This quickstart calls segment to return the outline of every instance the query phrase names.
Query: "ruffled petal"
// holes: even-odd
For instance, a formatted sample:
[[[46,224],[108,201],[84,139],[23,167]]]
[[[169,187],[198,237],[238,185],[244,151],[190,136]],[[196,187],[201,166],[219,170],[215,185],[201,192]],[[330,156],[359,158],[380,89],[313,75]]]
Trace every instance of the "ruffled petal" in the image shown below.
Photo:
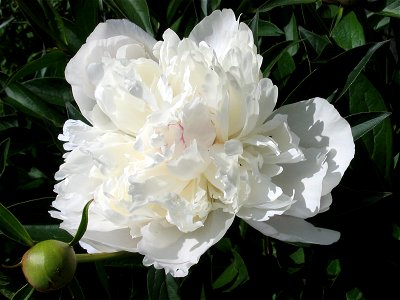
[[[274,216],[267,221],[261,222],[250,220],[245,220],[248,224],[265,235],[284,241],[289,242],[311,243],[313,244],[328,245],[337,241],[340,237],[340,233],[332,230],[316,227],[310,223],[302,219],[289,216]]]
[[[336,109],[327,101],[321,98],[316,98],[305,101],[303,101],[280,107],[275,113],[284,114],[288,116],[287,121],[291,130],[300,138],[300,146],[303,148],[316,148],[327,153],[325,162],[328,166],[327,172],[323,182],[322,196],[328,194],[339,182],[354,156],[355,148],[350,126],[346,120],[342,118]]]
[[[235,215],[226,213],[221,210],[216,210],[209,214],[203,227],[189,233],[183,233],[175,227],[167,227],[157,222],[153,222],[149,224],[142,229],[143,236],[138,245],[138,251],[146,256],[142,263],[147,266],[153,265],[158,269],[164,268],[166,272],[171,274],[176,277],[182,277],[187,275],[190,267],[198,262],[201,255],[222,238],[232,223]]]

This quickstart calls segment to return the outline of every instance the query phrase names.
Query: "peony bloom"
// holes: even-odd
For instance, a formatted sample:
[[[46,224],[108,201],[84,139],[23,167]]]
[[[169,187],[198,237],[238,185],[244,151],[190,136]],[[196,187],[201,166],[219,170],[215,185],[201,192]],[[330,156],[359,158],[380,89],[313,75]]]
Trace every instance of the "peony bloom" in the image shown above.
[[[175,276],[187,276],[189,267],[196,263],[204,252],[223,237],[235,218],[239,217],[264,234],[285,241],[324,244],[329,244],[338,240],[339,232],[318,228],[304,220],[328,209],[332,201],[330,192],[339,182],[354,155],[354,144],[349,125],[325,99],[315,98],[274,109],[278,94],[277,87],[260,73],[262,58],[257,52],[251,31],[245,23],[239,23],[231,9],[214,12],[199,23],[187,38],[181,39],[171,30],[166,30],[161,41],[156,41],[137,26],[125,20],[112,20],[99,24],[66,68],[66,77],[72,88],[74,97],[81,111],[91,125],[73,120],[66,121],[60,140],[65,141],[65,162],[55,176],[60,182],[55,186],[56,198],[50,215],[63,221],[60,227],[73,234],[77,231],[83,206],[93,198],[89,213],[89,225],[80,244],[90,253],[119,251],[124,250],[144,254],[144,265],[151,265]]]

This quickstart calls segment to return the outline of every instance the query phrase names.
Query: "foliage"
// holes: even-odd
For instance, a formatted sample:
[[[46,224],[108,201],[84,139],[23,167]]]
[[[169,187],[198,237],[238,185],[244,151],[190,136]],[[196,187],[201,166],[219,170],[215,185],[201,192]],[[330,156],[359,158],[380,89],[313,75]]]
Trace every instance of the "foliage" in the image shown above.
[[[32,299],[82,299],[196,299],[235,298],[261,294],[263,299],[392,299],[400,297],[397,285],[400,279],[399,208],[400,96],[400,0],[375,1],[257,0],[131,1],[103,0],[10,0],[0,2],[0,176],[0,202],[12,212],[25,227],[5,227],[0,235],[0,264],[11,265],[17,263],[28,248],[15,242],[21,240],[31,245],[31,236],[37,241],[52,238],[70,241],[71,237],[57,227],[57,222],[48,215],[53,198],[54,174],[62,161],[63,149],[57,137],[67,118],[82,119],[64,75],[64,67],[99,21],[111,18],[128,18],[159,39],[166,28],[172,28],[183,38],[205,16],[215,9],[230,7],[252,29],[259,52],[264,57],[262,70],[279,88],[279,105],[319,96],[329,99],[353,127],[353,134],[356,139],[356,156],[341,183],[333,192],[334,203],[329,211],[310,220],[314,224],[340,231],[342,235],[339,242],[331,246],[309,246],[288,244],[268,238],[237,220],[224,239],[206,253],[186,278],[176,279],[152,268],[142,267],[140,255],[79,265],[75,281],[66,289],[46,294],[33,292]],[[16,299],[32,292],[25,284],[20,269],[0,268],[0,295],[9,300],[16,292]],[[2,226],[12,226],[17,221],[1,209]],[[77,246],[77,253],[84,251]]]

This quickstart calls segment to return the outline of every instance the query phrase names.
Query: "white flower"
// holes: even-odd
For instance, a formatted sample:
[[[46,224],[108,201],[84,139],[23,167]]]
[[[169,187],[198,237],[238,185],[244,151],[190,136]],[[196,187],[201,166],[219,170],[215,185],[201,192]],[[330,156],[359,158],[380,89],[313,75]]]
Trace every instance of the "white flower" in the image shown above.
[[[74,96],[82,112],[92,126],[71,119],[66,122],[60,139],[65,141],[65,162],[56,174],[56,179],[61,181],[55,186],[57,197],[52,205],[59,211],[50,211],[52,216],[62,220],[61,227],[73,234],[77,229],[84,204],[94,199],[89,211],[89,225],[80,244],[90,252],[108,252],[124,250],[144,254],[144,265],[152,265],[176,276],[184,276],[206,250],[221,239],[237,216],[265,234],[285,241],[329,244],[338,240],[339,232],[318,228],[303,220],[328,209],[332,201],[330,192],[339,182],[354,155],[354,145],[349,125],[326,100],[317,98],[274,109],[278,92],[270,80],[262,77],[260,70],[262,59],[257,53],[250,28],[236,19],[232,10],[214,11],[195,27],[188,38],[180,39],[171,29],[164,32],[163,41],[157,42],[129,21],[111,20],[99,25],[67,66],[66,77],[72,86]]]

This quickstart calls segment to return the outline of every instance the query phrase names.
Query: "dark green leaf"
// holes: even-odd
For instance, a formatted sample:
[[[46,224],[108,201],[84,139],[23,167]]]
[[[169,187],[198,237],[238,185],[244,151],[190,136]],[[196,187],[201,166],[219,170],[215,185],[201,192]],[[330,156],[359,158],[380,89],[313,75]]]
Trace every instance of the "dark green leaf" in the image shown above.
[[[286,79],[289,76],[295,71],[296,67],[293,57],[287,52],[284,52],[283,54],[278,61],[276,65],[277,66],[274,71],[273,74],[274,78],[279,81]]]
[[[8,96],[5,100],[20,111],[39,119],[45,119],[52,122],[56,126],[61,126],[64,121],[64,117],[57,111],[51,107],[46,104],[41,98],[34,94],[24,86],[18,83],[12,83],[5,88],[5,91]]]
[[[67,40],[64,26],[63,21],[61,17],[48,0],[33,0],[27,1],[21,0],[17,0],[18,6],[30,22],[33,27],[41,34],[47,35],[53,40],[57,43],[60,48],[67,48]]]
[[[60,228],[59,225],[24,225],[25,228],[31,237],[34,241],[40,241],[52,239],[67,242],[71,241],[72,237],[68,232]]]
[[[218,289],[223,287],[232,282],[238,275],[238,271],[235,265],[235,263],[231,263],[217,279],[213,282],[212,286],[214,289]]]
[[[167,274],[166,276],[165,274],[165,283],[167,291],[168,297],[167,299],[172,300],[178,300],[180,299],[179,292],[179,286],[175,279],[171,274]]]
[[[85,40],[86,38],[93,30],[98,23],[99,0],[81,0],[77,1],[72,1],[73,5],[73,9],[75,14],[75,28],[77,28],[76,32],[82,40]]]
[[[172,20],[177,19],[177,14],[180,7],[183,1],[184,0],[172,0],[168,2],[167,13],[167,21],[169,25],[172,21]]]
[[[46,102],[50,104],[53,104],[58,106],[65,107],[66,103],[74,101],[70,85],[64,79],[60,78],[38,78],[36,79],[30,80],[23,83],[23,86],[27,88]]]
[[[141,27],[150,34],[154,35],[150,19],[150,15],[148,6],[146,0],[113,0],[113,1],[123,15],[124,15],[131,21]]]
[[[346,300],[361,300],[365,299],[361,291],[357,288],[353,288],[353,289],[346,293]]]
[[[69,244],[71,246],[73,246],[78,243],[86,231],[88,223],[88,212],[90,204],[93,202],[93,199],[92,199],[85,205],[83,209],[80,223],[77,231],[74,237]]]
[[[330,44],[330,39],[329,41],[328,37],[319,35],[307,30],[304,28],[300,26],[299,31],[303,39],[307,40],[310,44],[317,54],[319,57],[321,54],[326,46]]]
[[[394,1],[384,8],[382,11],[377,13],[378,14],[390,17],[399,18],[400,18],[400,0],[395,0],[397,1]]]
[[[299,39],[298,28],[296,18],[294,13],[293,13],[288,24],[284,27],[285,36],[287,41],[298,41]],[[297,52],[299,50],[299,46],[297,43],[287,49],[290,55],[294,56]]]
[[[358,113],[350,116],[345,119],[351,124],[352,128],[352,134],[355,142],[356,141],[368,132],[372,130],[391,114],[390,112],[368,112],[364,113]]]
[[[262,54],[263,58],[264,58],[263,62],[263,66],[265,66],[263,73],[265,77],[268,77],[272,69],[284,53],[290,48],[294,45],[298,44],[301,41],[284,41],[273,46],[263,53]]]
[[[259,11],[262,12],[266,12],[278,7],[281,7],[291,5],[305,4],[314,3],[318,1],[316,0],[272,0],[267,2],[258,8]]]
[[[3,173],[5,169],[8,156],[8,154],[10,143],[10,138],[8,138],[0,142],[0,178]]]
[[[392,237],[397,240],[400,241],[400,226],[396,225],[398,224],[393,224],[392,229]]]
[[[231,287],[226,290],[228,292],[233,290],[244,283],[249,280],[249,277],[246,265],[239,253],[235,250],[232,251],[232,252],[234,256],[234,261],[235,267],[237,270],[238,274],[235,281]]]
[[[27,300],[31,299],[31,295],[33,294],[34,290],[34,288],[27,283],[26,285],[25,285],[15,293],[11,299],[12,300]]]
[[[385,176],[389,176],[392,164],[393,155],[392,150],[392,128],[390,120],[387,118],[377,125],[368,133],[362,138],[366,146],[371,158]],[[387,111],[385,103],[379,92],[365,76],[361,74],[350,88],[349,94],[350,96],[350,113],[367,112],[378,112]]]
[[[149,298],[149,300],[161,300],[160,297],[160,292],[165,280],[165,274],[164,270],[162,270],[156,269],[152,267],[148,269],[147,278],[147,286]]]
[[[263,36],[279,36],[285,33],[279,28],[279,27],[272,23],[267,21],[261,20],[259,20],[258,23],[258,36],[262,37]]]
[[[299,264],[304,264],[305,260],[304,250],[303,248],[299,248],[298,250],[293,253],[289,256],[294,262],[296,264],[301,265]]]
[[[339,46],[346,50],[361,46],[365,44],[365,38],[363,28],[356,16],[354,12],[350,12],[344,17],[341,20],[334,28],[331,33],[332,37],[336,42]]]
[[[60,51],[56,50],[45,54],[41,57],[35,60],[28,63],[19,69],[12,75],[7,83],[8,84],[12,83],[22,78],[27,75],[32,74],[39,71],[44,68],[58,64],[66,64],[66,57],[64,53]]]
[[[335,259],[331,261],[330,262],[327,267],[327,273],[329,276],[336,277],[340,274],[341,270],[340,261],[339,259]]]
[[[249,25],[250,28],[253,34],[253,36],[254,42],[257,47],[259,47],[258,42],[258,38],[259,18],[259,14],[257,10],[254,16]]]
[[[14,215],[4,206],[0,202],[0,229],[5,235],[14,240],[25,245],[29,246],[33,246],[34,242],[24,227]]]

